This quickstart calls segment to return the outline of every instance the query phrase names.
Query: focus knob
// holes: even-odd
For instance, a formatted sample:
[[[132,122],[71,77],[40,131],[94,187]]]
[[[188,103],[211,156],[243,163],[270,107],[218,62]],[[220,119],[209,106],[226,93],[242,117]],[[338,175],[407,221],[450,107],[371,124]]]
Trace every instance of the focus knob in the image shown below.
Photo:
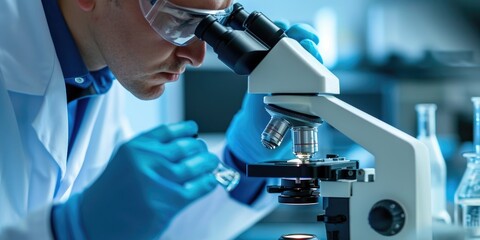
[[[381,200],[372,207],[370,211],[368,220],[371,227],[377,232],[385,236],[391,236],[396,234],[401,231],[404,225],[405,221],[405,213],[402,207],[396,202],[392,200]]]

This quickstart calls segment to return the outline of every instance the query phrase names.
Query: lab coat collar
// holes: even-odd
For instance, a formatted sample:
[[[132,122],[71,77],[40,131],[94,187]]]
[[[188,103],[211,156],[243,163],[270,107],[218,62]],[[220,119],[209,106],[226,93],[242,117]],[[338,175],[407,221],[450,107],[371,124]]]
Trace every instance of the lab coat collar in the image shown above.
[[[38,138],[60,167],[62,179],[65,173],[67,160],[68,142],[68,120],[66,92],[65,86],[62,75],[60,65],[57,60],[57,63],[54,67],[51,80],[46,90],[43,102],[37,115],[32,124],[32,126],[35,130]]]

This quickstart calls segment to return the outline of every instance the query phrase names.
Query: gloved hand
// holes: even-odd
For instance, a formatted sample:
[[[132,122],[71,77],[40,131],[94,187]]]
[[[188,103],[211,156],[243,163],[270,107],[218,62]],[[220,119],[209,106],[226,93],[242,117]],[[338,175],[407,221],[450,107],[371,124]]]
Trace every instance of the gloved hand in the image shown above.
[[[276,21],[275,24],[280,28],[284,30],[287,36],[296,40],[311,54],[321,63],[323,63],[323,59],[321,55],[318,51],[317,46],[319,42],[319,37],[315,34],[317,34],[313,27],[307,24],[302,23],[291,25],[293,26],[289,27],[289,23],[286,21]]]
[[[288,159],[293,158],[291,139],[290,134],[286,134],[285,138],[282,144],[274,150],[270,150],[264,147],[261,143],[261,134],[266,126],[270,118],[264,107],[263,98],[266,95],[260,94],[246,94],[241,108],[232,121],[227,132],[227,145],[231,152],[240,160],[246,163],[252,163],[270,160]],[[309,52],[318,60],[323,63],[322,58],[316,46],[320,40],[312,27],[306,24],[296,24],[289,28],[287,22],[276,22],[276,25],[286,31],[287,36],[296,40]]]
[[[56,235],[61,239],[58,234],[72,240],[72,235],[79,236],[75,225],[81,224],[84,233],[88,239],[152,239],[160,235],[177,213],[190,203],[213,190],[217,183],[211,173],[219,163],[218,157],[208,152],[205,142],[192,137],[197,134],[198,128],[195,122],[188,121],[170,125],[164,125],[145,133],[122,145],[113,157],[103,173],[95,182],[82,193],[69,199],[66,203],[54,207],[52,220]],[[65,235],[61,232],[72,227],[70,235]]]

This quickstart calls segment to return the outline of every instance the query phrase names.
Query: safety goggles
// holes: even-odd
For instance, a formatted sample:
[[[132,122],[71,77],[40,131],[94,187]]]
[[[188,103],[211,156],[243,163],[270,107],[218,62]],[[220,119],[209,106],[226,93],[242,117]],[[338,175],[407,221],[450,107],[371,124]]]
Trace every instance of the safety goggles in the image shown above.
[[[173,44],[179,46],[184,46],[189,44],[196,39],[194,32],[199,23],[208,15],[213,15],[218,19],[222,19],[226,17],[231,13],[232,7],[230,7],[220,10],[213,10],[190,8],[179,6],[172,3],[167,0],[139,0],[141,9],[146,19],[154,30],[164,39]]]

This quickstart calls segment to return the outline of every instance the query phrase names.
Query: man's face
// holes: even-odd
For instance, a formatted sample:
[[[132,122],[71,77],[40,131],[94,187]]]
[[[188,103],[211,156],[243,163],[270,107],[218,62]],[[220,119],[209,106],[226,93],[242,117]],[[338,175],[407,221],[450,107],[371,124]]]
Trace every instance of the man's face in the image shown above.
[[[98,0],[93,11],[91,29],[94,34],[96,43],[99,47],[101,53],[107,64],[124,87],[137,97],[141,99],[153,99],[159,97],[164,91],[165,83],[176,81],[180,74],[184,72],[186,65],[199,66],[204,59],[206,46],[204,42],[197,40],[186,46],[176,46],[160,37],[152,28],[146,20],[141,10],[139,0]],[[207,9],[224,9],[230,5],[231,0],[170,0],[174,4],[184,7]]]

